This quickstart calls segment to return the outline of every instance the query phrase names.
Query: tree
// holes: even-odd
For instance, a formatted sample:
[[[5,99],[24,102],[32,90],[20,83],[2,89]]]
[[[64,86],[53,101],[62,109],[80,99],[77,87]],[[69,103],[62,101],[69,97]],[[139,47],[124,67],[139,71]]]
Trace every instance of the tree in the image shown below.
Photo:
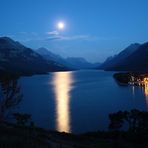
[[[140,110],[134,109],[130,111],[120,111],[116,113],[109,114],[110,124],[109,123],[109,128],[113,130],[118,130],[123,127],[123,126],[126,122],[128,126],[128,130],[131,131],[135,132],[140,131],[144,131],[148,130],[148,112],[138,111]]]
[[[139,124],[138,125],[140,118],[140,116],[141,112],[139,110],[135,109],[131,110],[130,112],[126,111],[123,112],[124,116],[124,120],[128,123],[129,131],[134,131],[138,128]]]
[[[122,111],[120,111],[116,113],[109,114],[110,124],[109,125],[109,129],[118,130],[123,126],[124,119],[123,121],[123,119],[124,115]]]
[[[139,116],[138,127],[137,125],[137,130],[144,131],[148,131],[148,112],[140,112]]]
[[[17,122],[17,125],[23,125],[21,126],[26,125],[27,122],[31,119],[31,115],[30,114],[22,113],[14,113],[13,115],[15,118]]]
[[[20,92],[20,87],[18,86],[17,79],[15,78],[8,77],[6,78],[7,77],[0,79],[0,83],[1,93],[2,95],[0,97],[0,122],[3,122],[6,118],[6,116],[9,110],[17,105],[21,102],[23,96],[22,95]]]

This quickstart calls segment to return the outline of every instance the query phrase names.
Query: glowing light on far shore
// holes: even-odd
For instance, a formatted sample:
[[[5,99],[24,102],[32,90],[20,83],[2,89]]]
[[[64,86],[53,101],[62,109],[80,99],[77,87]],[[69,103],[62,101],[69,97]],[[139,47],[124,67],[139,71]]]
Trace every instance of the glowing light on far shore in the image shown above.
[[[145,85],[144,90],[146,98],[146,103],[148,108],[148,78],[146,78],[148,77],[144,78],[144,83]]]

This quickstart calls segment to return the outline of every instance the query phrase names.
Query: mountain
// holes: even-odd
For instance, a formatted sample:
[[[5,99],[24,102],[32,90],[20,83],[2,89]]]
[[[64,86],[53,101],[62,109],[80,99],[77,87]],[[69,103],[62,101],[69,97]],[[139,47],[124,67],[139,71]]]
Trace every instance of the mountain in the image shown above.
[[[133,54],[140,46],[140,44],[136,43],[134,44],[132,44],[118,54],[112,57],[107,58],[107,60],[99,66],[99,69],[110,70],[116,70],[117,65],[120,65],[120,63],[124,63],[125,59],[129,56]]]
[[[65,59],[58,55],[51,52],[47,49],[43,47],[40,48],[35,51],[42,56],[47,60],[49,60],[47,61],[51,60],[62,65],[70,68],[70,67],[65,60]]]
[[[91,63],[89,62],[85,59],[81,57],[69,57],[65,59],[67,60],[66,61],[72,66],[79,69],[92,69],[100,65],[98,64],[100,63]]]
[[[134,52],[127,57],[122,61],[119,63],[114,66],[116,67],[112,67],[112,69],[128,71],[133,71],[144,72],[148,72],[148,42],[145,43],[139,46],[139,48]]]
[[[100,63],[90,63],[86,60],[83,58],[77,57],[73,57],[63,58],[60,56],[49,51],[48,49],[44,48],[40,48],[35,51],[37,52],[42,55],[42,56],[48,60],[51,59],[56,62],[62,64],[67,67],[69,68],[76,69],[83,69],[94,68],[100,65],[98,64]]]
[[[63,60],[61,59],[63,58],[58,55],[51,52],[47,49],[43,47],[38,49],[37,48],[36,52],[45,57],[45,58],[49,60],[50,58],[50,60],[54,60],[57,61],[55,60],[59,61],[57,60]]]
[[[31,49],[26,47],[18,42],[11,39],[7,37],[0,37],[0,71],[3,72],[13,73],[26,74],[45,73],[51,71],[67,70],[62,66],[57,64],[53,61],[52,60],[48,60],[48,61],[42,57],[42,56]]]

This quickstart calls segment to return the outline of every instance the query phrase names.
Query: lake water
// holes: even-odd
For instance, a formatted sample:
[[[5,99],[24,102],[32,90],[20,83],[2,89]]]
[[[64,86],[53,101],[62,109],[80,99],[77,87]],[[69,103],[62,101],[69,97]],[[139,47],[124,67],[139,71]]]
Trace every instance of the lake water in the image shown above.
[[[19,107],[19,111],[28,113],[32,114],[32,118],[36,125],[49,129],[68,132],[78,133],[82,133],[90,131],[103,130],[107,129],[109,123],[108,114],[114,112],[121,110],[129,110],[135,108],[142,110],[147,110],[148,106],[148,96],[146,92],[148,88],[144,88],[136,86],[119,86],[116,82],[112,76],[114,72],[108,72],[93,70],[84,70],[86,71],[62,72],[51,73],[48,75],[38,75],[30,77],[23,77],[20,79],[21,91],[24,97]]]

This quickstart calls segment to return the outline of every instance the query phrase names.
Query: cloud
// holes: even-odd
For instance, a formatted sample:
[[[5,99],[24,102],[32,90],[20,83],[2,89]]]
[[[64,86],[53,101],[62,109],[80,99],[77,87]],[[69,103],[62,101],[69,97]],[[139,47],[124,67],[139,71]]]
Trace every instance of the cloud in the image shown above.
[[[51,35],[55,36],[59,35],[59,32],[57,31],[51,31],[46,33],[47,35]]]
[[[61,39],[62,38],[57,36],[53,37],[55,36],[52,36],[48,37],[45,39],[46,41],[55,40]]]
[[[40,41],[38,40],[45,41],[52,41],[56,40],[63,41],[87,41],[91,42],[96,41],[108,40],[107,38],[94,36],[85,34],[71,35],[64,35],[60,34],[60,32],[56,30],[52,30],[54,31],[50,31],[45,33],[29,32],[22,31],[14,34],[12,35],[13,34],[9,34],[7,35],[17,40],[26,41],[33,40],[35,40]]]
[[[62,40],[66,40],[69,41],[72,40],[70,41],[74,40],[78,40],[89,41],[93,41],[106,40],[106,38],[93,36],[89,35],[74,35],[70,36],[60,36],[58,37]]]
[[[57,41],[57,39],[62,40],[85,40],[90,41],[98,39],[96,38],[98,37],[94,37],[89,35],[76,35],[66,36],[62,35],[57,31],[49,31],[51,32],[46,32],[47,36],[48,39],[52,39],[52,40],[56,39]]]
[[[46,38],[45,39],[46,41],[55,40],[61,39],[61,37],[58,31],[48,31],[50,32],[46,32]]]
[[[89,40],[90,38],[90,36],[86,35],[75,35],[71,36],[61,36],[61,39],[64,40]]]
[[[66,41],[79,40],[92,40],[89,36],[85,35],[79,35],[69,36],[55,35],[56,34],[52,35],[54,34],[49,34],[49,37],[48,35],[47,40],[55,40],[53,39],[58,40],[56,39]]]

